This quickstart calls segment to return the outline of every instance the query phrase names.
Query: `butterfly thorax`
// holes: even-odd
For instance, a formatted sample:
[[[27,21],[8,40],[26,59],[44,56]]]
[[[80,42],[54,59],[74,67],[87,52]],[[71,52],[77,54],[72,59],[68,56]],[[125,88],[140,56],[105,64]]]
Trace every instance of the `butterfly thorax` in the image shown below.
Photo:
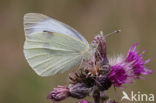
[[[91,45],[82,52],[81,53],[82,57],[83,55],[83,60],[87,62],[92,59],[95,54],[96,50],[96,47]]]

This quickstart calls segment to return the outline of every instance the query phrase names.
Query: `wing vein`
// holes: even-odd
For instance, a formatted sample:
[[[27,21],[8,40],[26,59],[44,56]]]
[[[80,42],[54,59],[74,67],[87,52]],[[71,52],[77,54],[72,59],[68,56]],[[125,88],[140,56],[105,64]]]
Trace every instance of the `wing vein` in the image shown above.
[[[58,68],[59,65],[58,64],[62,61],[61,60],[54,65],[52,65],[46,68],[42,73],[42,74],[48,71],[49,71],[49,69],[55,66],[58,65],[57,68]],[[60,67],[64,66],[62,65],[65,64],[66,64],[70,62],[78,57],[79,57],[79,55],[77,56],[72,59],[70,58],[69,60],[65,60],[67,61],[63,63],[62,64]],[[54,72],[57,73],[61,68],[58,70]],[[64,61],[64,60],[63,59],[63,61]]]

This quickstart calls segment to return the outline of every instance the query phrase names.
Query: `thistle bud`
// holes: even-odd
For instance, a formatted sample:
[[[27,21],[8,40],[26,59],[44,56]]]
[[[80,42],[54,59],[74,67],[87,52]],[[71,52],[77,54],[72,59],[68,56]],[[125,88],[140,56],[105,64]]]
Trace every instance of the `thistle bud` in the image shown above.
[[[96,61],[101,61],[102,59],[103,63],[103,64],[107,64],[108,62],[108,60],[106,54],[106,41],[104,36],[102,35],[98,35],[96,36],[95,36],[92,42],[92,44],[94,44],[98,45],[97,50],[95,54],[96,58]]]
[[[68,97],[69,95],[69,89],[67,87],[63,86],[57,86],[59,87],[52,89],[54,90],[50,92],[47,98],[52,100],[55,101],[60,101]]]
[[[89,88],[87,88],[87,85],[83,83],[76,83],[78,84],[70,85],[69,90],[70,88],[69,92],[70,90],[70,96],[74,98],[80,99],[86,97],[89,93]]]
[[[97,83],[96,84],[98,88],[102,91],[106,90],[110,88],[112,84],[108,77],[104,76],[100,76],[102,77],[97,77]]]

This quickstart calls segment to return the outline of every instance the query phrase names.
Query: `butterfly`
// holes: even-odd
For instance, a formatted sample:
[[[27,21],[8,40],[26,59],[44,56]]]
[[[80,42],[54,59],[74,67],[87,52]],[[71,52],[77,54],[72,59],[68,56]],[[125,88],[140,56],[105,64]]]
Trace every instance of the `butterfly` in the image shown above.
[[[25,35],[24,50],[24,54],[27,61],[32,68],[38,75],[43,76],[47,76],[54,75],[58,73],[62,73],[68,70],[74,66],[76,65],[80,65],[81,62],[90,58],[94,55],[95,48],[93,48],[83,36],[74,29],[71,27],[59,21],[45,15],[37,13],[28,13],[24,15],[24,27]]]

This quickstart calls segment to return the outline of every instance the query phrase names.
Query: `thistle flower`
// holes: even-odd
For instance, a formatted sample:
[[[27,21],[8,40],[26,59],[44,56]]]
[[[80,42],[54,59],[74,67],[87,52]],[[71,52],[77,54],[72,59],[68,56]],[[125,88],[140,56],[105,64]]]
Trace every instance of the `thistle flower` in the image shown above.
[[[111,67],[110,68],[109,78],[114,85],[114,86],[119,87],[123,84],[126,83],[133,83],[131,82],[135,79],[137,79],[141,78],[141,75],[147,75],[152,73],[152,70],[147,69],[147,67],[146,63],[147,63],[151,60],[149,59],[145,61],[143,61],[143,56],[141,56],[145,53],[144,52],[140,54],[139,53],[136,49],[137,44],[133,44],[135,45],[132,45],[128,52],[126,57],[125,59],[121,57],[117,57],[117,58],[110,62]]]
[[[148,69],[146,63],[150,62],[150,59],[143,61],[143,56],[144,52],[143,51],[140,55],[139,53],[136,49],[137,44],[132,45],[124,59],[121,55],[116,58],[110,59],[107,58],[106,51],[106,41],[104,36],[100,34],[96,36],[95,36],[93,41],[92,42],[92,46],[96,46],[97,47],[94,54],[92,58],[84,63],[83,67],[75,72],[70,73],[69,76],[69,85],[68,87],[64,86],[59,86],[52,91],[51,92],[48,97],[48,98],[53,100],[54,101],[59,101],[63,100],[68,97],[79,99],[85,98],[86,96],[90,96],[94,98],[94,103],[104,103],[102,102],[109,103],[117,103],[117,102],[110,100],[108,96],[106,94],[105,96],[105,91],[109,89],[110,88],[112,84],[116,87],[121,87],[123,84],[132,83],[134,79],[140,79],[142,74],[143,75],[147,75],[152,73],[152,71]],[[83,100],[78,103],[93,103],[86,100]]]
[[[136,51],[136,49],[137,43],[135,44],[130,48],[126,58],[125,61],[127,63],[131,63],[131,66],[133,70],[134,74],[137,78],[139,78],[141,74],[146,75],[153,73],[152,72],[152,70],[147,69],[146,63],[150,62],[152,60],[150,59],[149,59],[145,61],[143,61],[143,57],[142,56],[145,52],[140,53],[142,54],[137,53],[140,51]]]
[[[111,66],[111,71],[109,75],[109,78],[114,85],[115,86],[121,86],[124,82],[125,84],[128,76],[128,75],[125,70],[126,69],[122,67],[124,66],[117,65],[113,65],[115,66]]]

